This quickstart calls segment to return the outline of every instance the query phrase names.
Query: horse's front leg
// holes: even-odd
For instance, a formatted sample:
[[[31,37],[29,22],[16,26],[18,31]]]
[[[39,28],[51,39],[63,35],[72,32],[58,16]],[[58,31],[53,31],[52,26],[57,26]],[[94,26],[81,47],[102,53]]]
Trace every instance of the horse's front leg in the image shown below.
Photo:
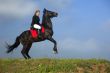
[[[49,37],[48,40],[54,43],[53,53],[54,52],[56,55],[58,53],[57,48],[57,42],[51,37]]]

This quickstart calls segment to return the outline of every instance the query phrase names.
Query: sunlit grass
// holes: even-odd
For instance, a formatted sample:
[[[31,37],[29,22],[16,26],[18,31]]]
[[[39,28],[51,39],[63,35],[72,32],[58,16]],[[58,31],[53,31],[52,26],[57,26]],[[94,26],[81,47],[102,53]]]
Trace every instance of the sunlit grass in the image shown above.
[[[91,59],[52,59],[44,58],[42,59],[32,59],[28,60],[22,59],[0,59],[0,73],[110,73],[110,61],[105,60]]]

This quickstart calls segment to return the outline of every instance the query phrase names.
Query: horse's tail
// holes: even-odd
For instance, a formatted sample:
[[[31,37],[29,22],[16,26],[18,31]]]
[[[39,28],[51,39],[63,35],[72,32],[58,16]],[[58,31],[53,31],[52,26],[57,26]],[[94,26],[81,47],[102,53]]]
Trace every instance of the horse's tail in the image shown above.
[[[8,48],[7,53],[13,52],[12,51],[19,46],[20,42],[19,38],[20,39],[19,35],[16,39],[15,43],[12,45],[7,44],[7,50]]]

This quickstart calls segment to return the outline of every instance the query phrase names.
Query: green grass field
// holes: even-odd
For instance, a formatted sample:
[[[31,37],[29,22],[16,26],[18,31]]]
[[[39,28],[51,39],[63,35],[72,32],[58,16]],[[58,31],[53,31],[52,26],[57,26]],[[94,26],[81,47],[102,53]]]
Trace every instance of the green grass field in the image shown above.
[[[104,60],[88,59],[49,59],[45,58],[43,59],[32,59],[28,60],[22,59],[0,59],[0,73],[110,73],[110,61]]]

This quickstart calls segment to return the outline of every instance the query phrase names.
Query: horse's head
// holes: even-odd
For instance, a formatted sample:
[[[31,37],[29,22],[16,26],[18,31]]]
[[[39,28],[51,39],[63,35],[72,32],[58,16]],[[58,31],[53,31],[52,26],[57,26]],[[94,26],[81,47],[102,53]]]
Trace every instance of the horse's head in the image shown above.
[[[46,16],[50,18],[57,17],[58,15],[58,13],[51,11],[48,10],[44,8],[43,12]]]
[[[51,11],[48,10],[44,8],[43,13],[42,25],[46,28],[47,28],[47,27],[52,29],[52,25],[51,18],[59,16],[58,15],[58,13]]]

